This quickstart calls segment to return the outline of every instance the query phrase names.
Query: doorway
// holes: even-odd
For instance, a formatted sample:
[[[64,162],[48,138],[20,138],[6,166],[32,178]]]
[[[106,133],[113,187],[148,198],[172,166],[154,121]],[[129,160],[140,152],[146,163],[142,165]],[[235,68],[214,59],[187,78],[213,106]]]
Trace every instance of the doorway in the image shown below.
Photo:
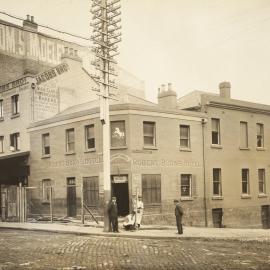
[[[270,227],[270,206],[268,205],[264,205],[262,206],[261,207],[261,211],[262,225],[263,229],[269,229]]]
[[[119,175],[117,176],[112,176],[112,196],[115,196],[117,199],[118,212],[118,216],[125,216],[129,214],[129,198],[128,183],[128,179],[127,175]]]
[[[223,212],[222,208],[215,208],[217,209],[212,209],[213,226],[213,227],[218,228],[222,228],[222,220]]]
[[[75,178],[67,178],[67,216],[72,217],[76,217],[77,213],[76,200],[76,182]]]

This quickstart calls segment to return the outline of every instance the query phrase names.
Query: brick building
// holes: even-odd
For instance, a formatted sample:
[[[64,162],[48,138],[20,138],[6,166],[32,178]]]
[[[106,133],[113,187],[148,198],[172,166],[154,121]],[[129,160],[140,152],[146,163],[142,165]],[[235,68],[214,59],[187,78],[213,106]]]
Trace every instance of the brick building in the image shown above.
[[[219,85],[220,91],[218,95],[197,91],[191,93],[178,99],[179,108],[191,111],[197,111],[205,114],[206,123],[204,129],[205,160],[206,196],[206,203],[208,223],[214,222],[215,226],[240,227],[259,227],[270,228],[270,180],[269,167],[270,163],[269,152],[270,143],[268,134],[270,134],[270,106],[237,100],[231,98],[231,87],[229,82],[224,82]]]
[[[111,176],[112,194],[117,196],[120,216],[127,215],[132,208],[132,199],[137,193],[143,196],[145,206],[144,223],[153,222],[166,223],[174,221],[172,200],[180,197],[185,202],[186,220],[188,224],[204,225],[203,181],[202,158],[202,122],[203,114],[184,111],[180,111],[177,107],[176,93],[171,90],[159,94],[159,101],[158,105],[130,95],[125,96],[118,102],[114,102],[110,107],[111,135]],[[102,165],[102,128],[99,118],[98,101],[69,108],[52,118],[32,124],[29,129],[31,145],[31,176],[29,180],[29,185],[44,188],[48,185],[54,186],[54,214],[62,216],[68,215],[75,216],[80,215],[82,190],[76,187],[84,187],[84,199],[89,207],[102,216],[103,190]],[[32,192],[33,214],[40,214],[40,209],[48,214],[50,207],[47,203],[48,195],[43,191],[44,198],[40,197],[36,192]],[[71,182],[75,186],[71,197],[68,186]],[[44,137],[49,137],[50,146],[44,144]],[[49,147],[49,154],[44,155],[45,147]],[[168,133],[170,138],[168,143]]]

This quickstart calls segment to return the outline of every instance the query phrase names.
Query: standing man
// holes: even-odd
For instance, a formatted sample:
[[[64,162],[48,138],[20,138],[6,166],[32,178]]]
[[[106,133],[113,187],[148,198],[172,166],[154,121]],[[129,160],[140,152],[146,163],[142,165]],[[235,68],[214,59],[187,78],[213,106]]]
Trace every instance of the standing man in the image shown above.
[[[138,227],[139,229],[141,224],[143,213],[144,205],[142,201],[142,196],[138,196],[137,206],[136,221]]]
[[[183,210],[181,206],[180,205],[179,200],[174,200],[175,208],[176,223],[178,232],[178,234],[183,234],[182,219],[183,214]]]
[[[111,202],[109,205],[108,210],[109,219],[110,223],[110,227],[113,233],[114,232],[119,232],[118,229],[118,210],[116,201],[116,197],[112,197]]]

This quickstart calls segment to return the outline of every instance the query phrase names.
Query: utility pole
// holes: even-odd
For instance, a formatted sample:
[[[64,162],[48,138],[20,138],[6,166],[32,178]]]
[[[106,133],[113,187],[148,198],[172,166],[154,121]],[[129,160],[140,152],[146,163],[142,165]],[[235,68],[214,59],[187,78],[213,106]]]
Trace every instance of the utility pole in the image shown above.
[[[114,59],[115,56],[119,54],[117,45],[115,45],[121,41],[121,33],[117,31],[122,28],[118,25],[121,21],[120,17],[121,13],[120,11],[121,5],[119,4],[120,0],[92,0],[92,5],[91,12],[93,16],[93,20],[91,24],[93,28],[93,34],[91,37],[93,44],[92,50],[97,58],[93,63],[100,75],[93,77],[99,86],[99,88],[93,88],[92,90],[97,91],[100,99],[100,118],[103,129],[103,170],[104,192],[104,231],[107,232],[109,231],[108,205],[111,198],[111,187],[110,164],[110,130],[109,107],[109,99],[113,99],[114,94],[109,90],[112,88],[116,90],[115,81],[110,78],[117,75],[115,72],[115,66],[117,63]]]

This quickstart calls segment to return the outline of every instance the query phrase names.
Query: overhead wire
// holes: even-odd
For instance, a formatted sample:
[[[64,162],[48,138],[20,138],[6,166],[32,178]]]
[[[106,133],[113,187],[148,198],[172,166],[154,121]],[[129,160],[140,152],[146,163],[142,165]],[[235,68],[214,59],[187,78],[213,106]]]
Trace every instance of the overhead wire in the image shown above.
[[[70,36],[81,39],[85,40],[90,41],[90,38],[85,37],[72,33],[71,33],[57,29],[47,25],[39,24],[37,25],[40,27],[45,28],[56,32]],[[24,21],[24,19],[12,14],[0,10],[0,14],[2,14],[12,18],[15,19],[22,21]]]

